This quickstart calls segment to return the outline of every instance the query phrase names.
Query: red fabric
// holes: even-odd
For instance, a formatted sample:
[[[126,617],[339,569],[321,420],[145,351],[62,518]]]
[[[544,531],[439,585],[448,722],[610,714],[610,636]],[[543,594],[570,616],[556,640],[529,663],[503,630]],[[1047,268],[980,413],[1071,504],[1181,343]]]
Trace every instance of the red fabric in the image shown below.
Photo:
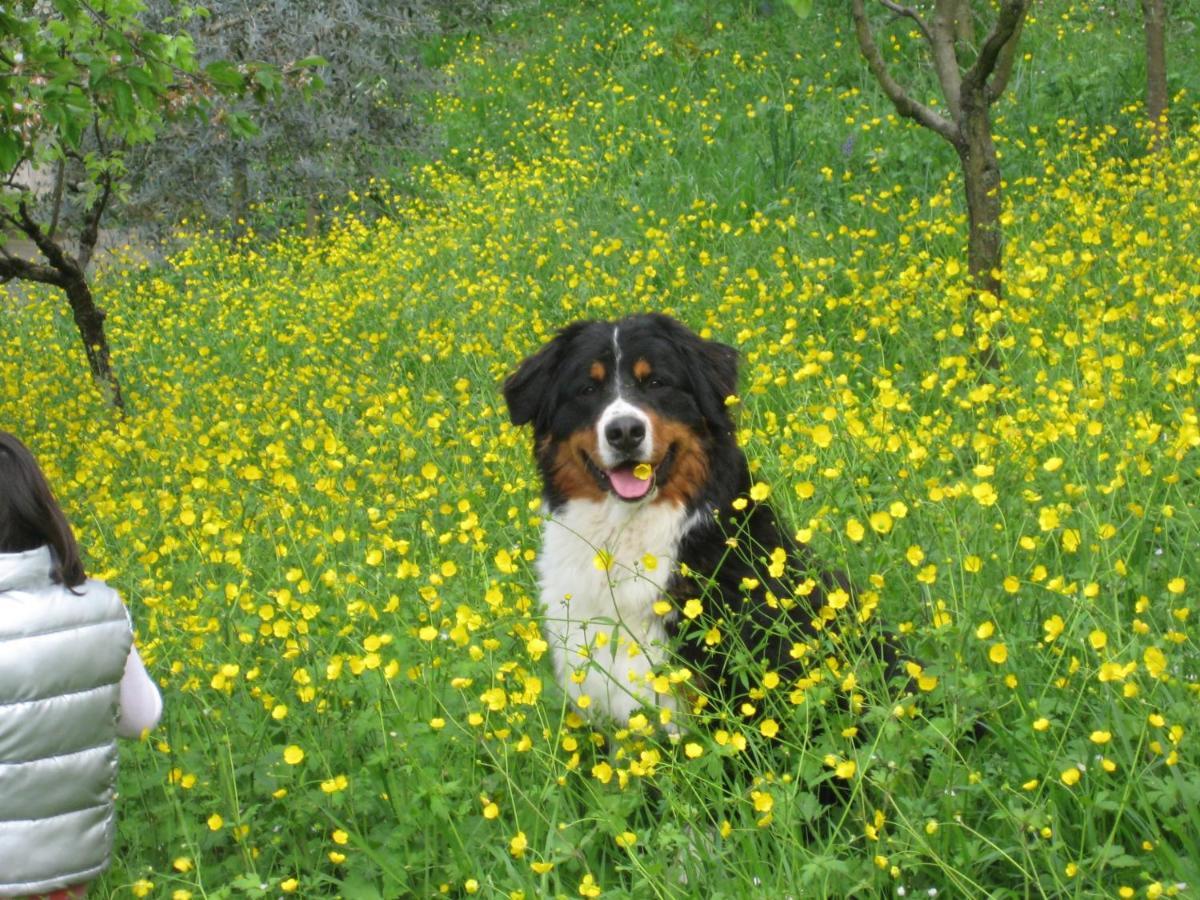
[[[81,884],[47,894],[35,895],[28,896],[25,900],[83,900],[86,896],[87,888],[87,884]]]

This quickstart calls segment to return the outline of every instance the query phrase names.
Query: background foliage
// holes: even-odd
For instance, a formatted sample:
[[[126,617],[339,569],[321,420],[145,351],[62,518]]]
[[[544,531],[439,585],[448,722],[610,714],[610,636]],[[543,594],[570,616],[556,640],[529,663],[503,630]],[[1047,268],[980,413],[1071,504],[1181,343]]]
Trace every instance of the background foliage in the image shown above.
[[[361,190],[372,177],[394,176],[417,149],[430,146],[426,126],[413,116],[413,97],[432,88],[437,74],[421,59],[420,44],[444,32],[483,27],[504,5],[490,0],[463,3],[444,0],[410,0],[404,3],[345,0],[335,3],[298,3],[275,0],[221,0],[182,20],[173,0],[157,0],[149,5],[150,20],[185,28],[202,60],[227,60],[233,64],[262,59],[285,69],[296,60],[316,55],[326,61],[320,70],[322,89],[311,96],[291,91],[265,104],[248,97],[230,110],[255,122],[255,134],[231,134],[204,122],[177,121],[155,144],[144,147],[132,169],[129,219],[147,228],[189,216],[241,228],[251,219],[261,228],[310,218],[335,206],[350,190]],[[172,211],[163,223],[163,209]]]
[[[54,303],[7,303],[0,318],[0,419],[38,452],[79,530],[91,570],[122,589],[167,702],[166,722],[146,743],[125,747],[118,853],[94,896],[671,896],[739,897],[933,891],[970,896],[1163,896],[1197,883],[1200,790],[1195,621],[1198,449],[1197,79],[1194,16],[1174,7],[1174,141],[1160,157],[1143,155],[1136,9],[1046,2],[1025,30],[1025,51],[996,125],[1005,157],[1009,276],[997,375],[978,379],[963,328],[965,231],[951,160],[937,139],[896,121],[860,66],[845,15],[818,7],[804,24],[744,3],[539,4],[498,22],[489,36],[430,41],[423,54],[447,79],[422,113],[445,138],[445,153],[373,188],[384,206],[348,198],[325,232],[229,242],[194,232],[163,267],[112,267],[101,276],[115,349],[138,415],[114,422],[98,394],[79,391],[70,328]],[[527,436],[508,426],[497,384],[555,328],[580,316],[614,316],[646,307],[665,310],[742,349],[741,439],[773,499],[822,560],[845,568],[877,601],[873,619],[902,632],[921,661],[916,697],[902,698],[816,659],[806,684],[759,685],[778,700],[780,732],[732,714],[671,742],[641,723],[606,742],[562,704],[536,623],[532,564],[541,519]],[[825,783],[843,784],[846,803],[824,811],[814,800]],[[952,739],[982,710],[991,732],[974,742]],[[857,697],[861,715],[848,721],[835,697]]]

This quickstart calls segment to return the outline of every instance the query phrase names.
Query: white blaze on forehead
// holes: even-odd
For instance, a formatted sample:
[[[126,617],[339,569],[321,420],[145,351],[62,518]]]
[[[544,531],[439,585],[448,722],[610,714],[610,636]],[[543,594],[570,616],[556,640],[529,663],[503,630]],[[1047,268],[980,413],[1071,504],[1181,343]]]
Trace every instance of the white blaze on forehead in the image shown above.
[[[606,468],[611,468],[627,460],[626,454],[611,447],[608,442],[606,435],[607,426],[616,419],[622,417],[632,417],[637,419],[643,424],[646,436],[636,455],[639,459],[649,459],[653,454],[653,439],[650,419],[641,409],[625,400],[622,393],[623,380],[621,370],[622,353],[620,343],[620,326],[614,326],[612,337],[614,360],[614,373],[613,382],[616,393],[615,399],[602,411],[597,424],[598,440],[602,464]]]
[[[611,468],[627,460],[626,454],[611,447],[606,436],[607,426],[616,419],[623,417],[633,417],[641,422],[645,431],[645,436],[635,455],[640,460],[650,459],[653,454],[653,441],[652,424],[645,412],[624,399],[619,395],[604,409],[599,418],[597,426],[598,441],[602,463],[605,468]]]

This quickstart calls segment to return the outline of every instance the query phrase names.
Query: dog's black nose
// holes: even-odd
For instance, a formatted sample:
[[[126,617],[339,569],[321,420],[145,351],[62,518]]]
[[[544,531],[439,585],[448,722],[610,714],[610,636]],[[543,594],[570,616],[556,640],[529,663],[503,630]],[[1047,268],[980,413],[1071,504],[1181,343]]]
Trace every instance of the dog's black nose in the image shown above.
[[[646,432],[645,421],[632,416],[622,416],[613,419],[605,426],[605,437],[609,445],[615,450],[626,453],[631,453],[639,447],[645,438]]]

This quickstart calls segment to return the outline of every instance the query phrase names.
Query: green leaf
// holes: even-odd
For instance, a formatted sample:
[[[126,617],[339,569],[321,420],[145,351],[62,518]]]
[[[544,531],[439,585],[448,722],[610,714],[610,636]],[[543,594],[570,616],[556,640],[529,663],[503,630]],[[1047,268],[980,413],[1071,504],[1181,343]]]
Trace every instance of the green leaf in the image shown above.
[[[79,16],[80,4],[74,0],[54,0],[52,6],[65,18],[70,19]]]
[[[231,111],[227,117],[227,121],[230,132],[237,137],[251,137],[259,133],[259,128],[250,116],[240,111]]]
[[[162,87],[161,81],[155,78],[154,73],[148,68],[134,67],[129,69],[124,73],[126,78],[131,84],[148,87]]]
[[[799,18],[804,19],[810,15],[812,10],[812,0],[785,0],[786,3]]]
[[[281,84],[279,71],[272,66],[264,66],[255,69],[252,75],[253,81],[267,92],[273,94],[277,92]]]
[[[244,88],[244,77],[235,65],[222,60],[210,63],[204,67],[204,73],[219,91],[223,93],[238,93]]]
[[[46,23],[46,29],[53,37],[60,41],[65,43],[71,38],[72,34],[70,25],[64,21],[56,19],[52,19]]]
[[[132,89],[126,81],[115,81],[112,85],[113,111],[118,120],[125,122],[130,122],[136,118],[136,109]]]
[[[345,900],[382,900],[382,896],[377,887],[358,876],[352,874],[340,884]]]
[[[0,132],[0,172],[9,172],[17,166],[24,154],[24,144],[14,135],[6,130]]]
[[[260,897],[265,895],[262,889],[262,879],[255,875],[244,874],[236,877],[228,885],[242,896]]]

